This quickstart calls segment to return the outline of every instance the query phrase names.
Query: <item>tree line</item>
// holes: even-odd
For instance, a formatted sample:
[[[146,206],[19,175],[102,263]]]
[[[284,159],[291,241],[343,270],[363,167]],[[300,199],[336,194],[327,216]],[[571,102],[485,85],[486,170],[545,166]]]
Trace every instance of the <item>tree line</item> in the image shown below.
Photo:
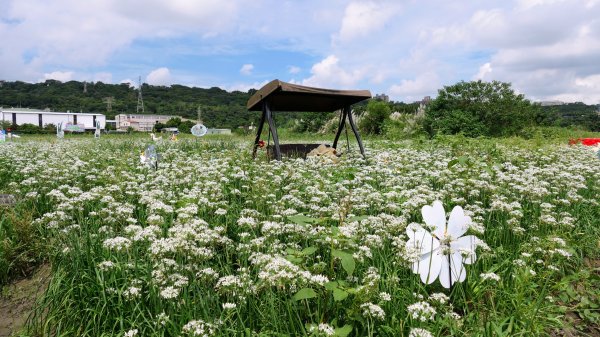
[[[419,102],[409,103],[373,99],[353,105],[354,113],[361,118],[359,125],[362,131],[371,134],[417,133],[421,132],[432,136],[436,134],[463,134],[468,137],[517,135],[526,126],[545,126],[574,127],[592,131],[600,131],[600,105],[587,105],[581,102],[552,106],[541,106],[526,99],[523,95],[515,93],[510,84],[504,82],[462,81],[439,90],[437,95],[419,115]],[[106,114],[109,119],[120,113],[135,113],[138,102],[138,90],[128,84],[107,84],[100,82],[90,83],[71,81],[63,83],[54,79],[39,83],[13,82],[2,82],[0,88],[0,107],[19,107]],[[183,85],[155,86],[143,83],[142,88],[145,113],[178,116],[182,118],[195,120],[200,109],[203,123],[208,127],[235,129],[259,124],[260,112],[251,112],[246,109],[246,102],[257,90],[227,92],[217,87],[207,88],[188,87]],[[273,115],[278,126],[300,132],[317,132],[335,117],[335,113],[277,112]],[[169,123],[179,125],[180,120]]]

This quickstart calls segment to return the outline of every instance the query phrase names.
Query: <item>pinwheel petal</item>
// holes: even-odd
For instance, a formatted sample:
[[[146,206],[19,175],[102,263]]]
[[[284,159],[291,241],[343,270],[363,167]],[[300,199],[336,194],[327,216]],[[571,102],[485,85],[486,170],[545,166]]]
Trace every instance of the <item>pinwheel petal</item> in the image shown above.
[[[467,264],[471,264],[476,261],[476,249],[478,238],[472,235],[471,235],[461,237],[456,240],[452,241],[450,244],[452,251],[460,254],[466,251],[466,252],[470,253],[468,255],[463,257],[463,263]]]
[[[422,207],[422,214],[424,221],[428,226],[433,228],[434,234],[439,238],[443,236],[446,229],[445,227],[446,223],[446,217],[443,205],[439,199],[433,202],[432,206],[426,205]]]
[[[412,237],[408,240],[406,246],[416,249],[418,255],[422,255],[430,252],[436,249],[440,246],[439,240],[433,237],[430,233],[423,229],[416,232],[413,232]]]
[[[420,232],[424,231],[423,227],[417,224],[414,224],[414,223],[407,226],[406,231],[406,233],[409,238],[410,239],[414,239],[416,233],[420,233]]]
[[[418,272],[420,275],[421,281],[426,284],[430,284],[434,282],[438,277],[440,273],[442,262],[442,257],[437,250],[428,254],[424,255],[418,263]]]
[[[462,263],[462,256],[458,253],[454,253],[449,256],[442,256],[441,262],[441,268],[439,276],[440,282],[444,288],[449,288],[455,283],[464,281],[466,278],[466,271]]]
[[[445,288],[450,288],[451,285],[450,272],[449,264],[447,256],[443,256],[441,262],[441,267],[440,271],[439,278],[441,285]]]
[[[452,211],[449,217],[447,230],[448,234],[454,238],[458,238],[462,236],[468,229],[471,222],[471,218],[464,215],[464,211],[461,206],[455,206]]]

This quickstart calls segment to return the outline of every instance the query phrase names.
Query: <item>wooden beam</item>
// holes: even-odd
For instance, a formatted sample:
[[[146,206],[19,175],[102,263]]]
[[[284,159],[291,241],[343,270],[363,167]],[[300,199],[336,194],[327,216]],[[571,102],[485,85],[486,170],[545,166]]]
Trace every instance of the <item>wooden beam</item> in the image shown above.
[[[263,101],[263,109],[266,113],[266,118],[269,124],[269,126],[271,133],[273,137],[274,145],[274,149],[275,159],[279,161],[281,161],[281,153],[278,136],[274,120],[273,119],[272,112],[268,101]]]
[[[350,106],[348,106],[344,109],[348,111],[347,112],[350,125],[353,131],[359,145],[360,151],[364,159],[365,158],[366,160],[366,156],[364,150],[364,149],[361,138],[358,132],[358,129],[352,117],[352,112],[351,114]]]
[[[263,108],[263,110],[260,121],[257,127],[257,133],[254,144],[253,150],[253,154],[252,155],[254,160],[256,157],[256,155],[257,149],[259,145],[260,138],[265,120],[266,114],[266,112]]]
[[[347,113],[345,107],[341,112],[340,120],[338,128],[333,144],[333,148],[337,149],[337,144],[342,131],[343,130],[345,126],[345,122],[347,117]]]

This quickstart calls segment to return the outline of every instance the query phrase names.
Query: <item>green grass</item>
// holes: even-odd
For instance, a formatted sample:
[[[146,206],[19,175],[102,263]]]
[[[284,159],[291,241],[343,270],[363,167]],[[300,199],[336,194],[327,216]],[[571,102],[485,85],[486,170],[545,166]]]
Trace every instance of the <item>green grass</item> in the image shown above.
[[[58,142],[53,136],[25,138],[0,149],[0,190],[15,193],[20,199],[15,209],[2,211],[0,238],[4,245],[0,255],[0,281],[5,282],[17,272],[24,274],[43,259],[52,262],[52,280],[27,328],[32,336],[121,336],[136,329],[139,336],[195,335],[188,329],[192,324],[221,336],[258,335],[316,335],[315,327],[338,329],[337,336],[407,336],[413,328],[423,328],[438,336],[541,336],[570,329],[583,334],[598,326],[598,273],[600,217],[597,157],[584,149],[565,145],[571,135],[564,133],[550,139],[470,139],[458,136],[395,142],[369,137],[365,141],[369,158],[361,161],[351,137],[352,151],[337,165],[311,161],[267,162],[262,151],[256,161],[249,159],[253,136],[209,137],[198,139],[181,135],[179,142],[164,141],[156,144],[162,158],[157,171],[139,165],[139,153],[150,143],[148,135],[109,135],[97,140],[75,135]],[[467,267],[466,281],[446,290],[437,282],[425,286],[411,270],[402,246],[406,241],[406,228],[411,222],[423,223],[420,208],[439,198],[448,212],[457,204],[466,208],[484,233],[473,232],[489,246],[489,251],[479,250],[477,262]],[[413,317],[408,307],[422,301],[436,309],[435,317],[421,321]],[[331,142],[332,136],[282,134],[282,142]],[[375,304],[386,314],[384,318],[364,311]],[[501,281],[484,280],[481,273],[495,273]],[[430,296],[442,293],[450,298],[443,304]],[[225,309],[226,302],[236,304],[234,309]]]

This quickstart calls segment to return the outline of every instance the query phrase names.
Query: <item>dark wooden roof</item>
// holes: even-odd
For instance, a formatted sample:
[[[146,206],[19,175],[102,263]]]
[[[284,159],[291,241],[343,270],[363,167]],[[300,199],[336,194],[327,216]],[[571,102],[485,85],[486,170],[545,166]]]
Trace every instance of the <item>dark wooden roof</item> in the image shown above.
[[[272,111],[291,111],[314,112],[331,112],[372,97],[369,90],[336,90],[310,87],[273,80],[264,86],[259,90],[248,100],[247,105],[248,110],[253,111],[262,111],[262,101],[267,100]]]

